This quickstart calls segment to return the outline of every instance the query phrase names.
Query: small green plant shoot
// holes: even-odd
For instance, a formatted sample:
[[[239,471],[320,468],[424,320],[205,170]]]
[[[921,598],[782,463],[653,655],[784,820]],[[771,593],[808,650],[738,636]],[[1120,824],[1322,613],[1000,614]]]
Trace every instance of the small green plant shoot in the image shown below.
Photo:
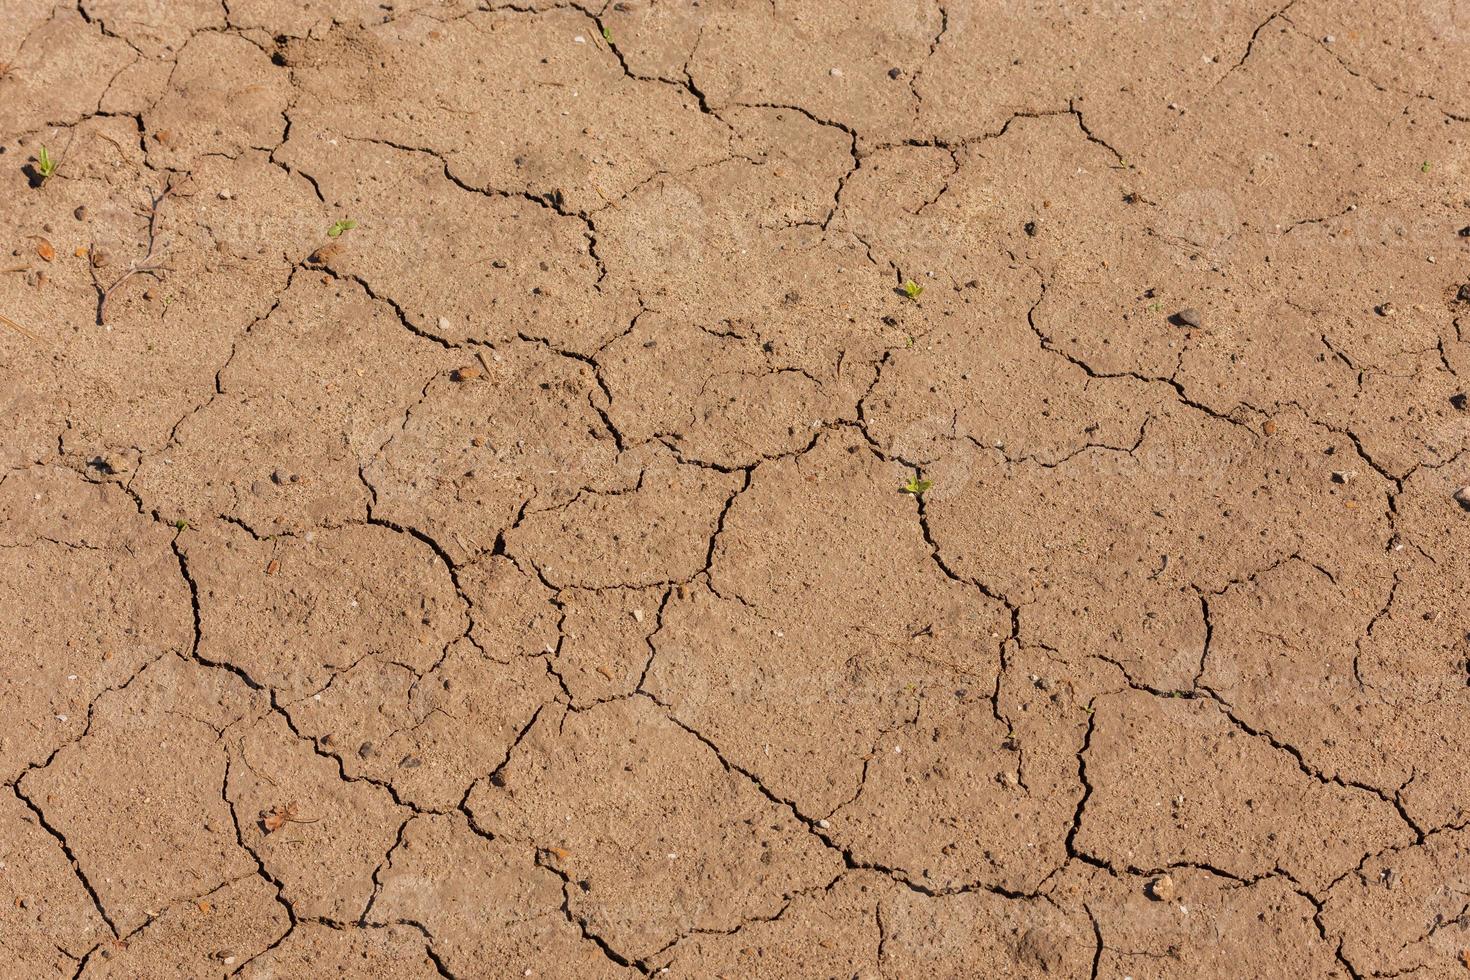
[[[333,238],[337,238],[345,232],[354,229],[357,225],[357,221],[350,219],[339,219],[332,224],[327,232],[328,237]]]
[[[901,290],[906,297],[911,300],[917,300],[923,293],[925,288],[912,280],[908,280],[902,285]]]
[[[37,154],[37,170],[43,183],[56,173],[57,162],[50,154],[46,146],[42,144]]]
[[[933,481],[921,478],[915,472],[901,488],[901,491],[907,493],[917,496],[929,490],[933,485]]]

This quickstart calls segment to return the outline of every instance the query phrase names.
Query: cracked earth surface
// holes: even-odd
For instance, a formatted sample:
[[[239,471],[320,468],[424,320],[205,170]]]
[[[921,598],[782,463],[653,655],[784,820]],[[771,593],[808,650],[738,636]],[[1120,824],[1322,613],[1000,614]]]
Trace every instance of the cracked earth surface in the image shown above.
[[[0,284],[0,976],[77,977],[1457,977],[1470,970],[1470,495],[1470,260],[1470,15],[1454,0],[1018,3],[971,0],[487,2],[467,0],[0,0],[0,207],[9,247]]]

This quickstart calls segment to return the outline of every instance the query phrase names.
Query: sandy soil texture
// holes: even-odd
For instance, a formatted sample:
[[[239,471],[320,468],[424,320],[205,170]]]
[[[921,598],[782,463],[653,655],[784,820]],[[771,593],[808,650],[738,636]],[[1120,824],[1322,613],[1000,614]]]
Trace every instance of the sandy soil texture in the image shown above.
[[[0,612],[0,976],[110,978],[1288,978],[1470,975],[1470,10],[1461,0],[606,0],[0,0]]]

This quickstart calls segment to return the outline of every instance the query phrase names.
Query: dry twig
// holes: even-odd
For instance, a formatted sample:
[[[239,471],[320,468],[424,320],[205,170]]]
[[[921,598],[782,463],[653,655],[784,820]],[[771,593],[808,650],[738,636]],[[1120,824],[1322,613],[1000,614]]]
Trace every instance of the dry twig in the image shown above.
[[[159,248],[157,229],[161,205],[177,189],[171,174],[159,192],[153,195],[146,210],[139,212],[148,218],[146,253],[140,261],[131,262],[126,270],[110,285],[104,287],[98,275],[95,259],[96,251],[95,244],[89,245],[88,255],[94,286],[98,292],[97,325],[105,325],[107,304],[111,296],[124,282],[138,274],[148,274],[157,277],[157,273],[163,269]]]
[[[4,314],[0,314],[0,324],[3,324],[20,334],[36,342],[42,342],[41,338],[15,321]]]

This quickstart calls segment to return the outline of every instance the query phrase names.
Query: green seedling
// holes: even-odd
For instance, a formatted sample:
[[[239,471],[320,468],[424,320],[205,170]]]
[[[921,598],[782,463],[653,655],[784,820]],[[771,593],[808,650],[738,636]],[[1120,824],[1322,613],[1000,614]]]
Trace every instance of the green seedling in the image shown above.
[[[601,30],[602,37],[608,44],[612,44],[612,35],[609,29],[605,25]]]
[[[56,172],[57,162],[50,154],[45,145],[41,145],[37,154],[37,172],[40,176],[42,184]]]
[[[328,238],[336,238],[340,236],[345,232],[354,229],[357,225],[357,221],[350,219],[339,219],[330,226],[327,232]]]
[[[1428,173],[1430,169],[1430,161],[1424,161],[1421,166],[1421,173]]]
[[[917,496],[931,489],[933,485],[933,481],[921,478],[915,472],[901,488],[901,491],[907,493]]]
[[[923,293],[925,288],[912,280],[908,280],[902,285],[901,290],[904,295],[911,300],[917,300]]]

